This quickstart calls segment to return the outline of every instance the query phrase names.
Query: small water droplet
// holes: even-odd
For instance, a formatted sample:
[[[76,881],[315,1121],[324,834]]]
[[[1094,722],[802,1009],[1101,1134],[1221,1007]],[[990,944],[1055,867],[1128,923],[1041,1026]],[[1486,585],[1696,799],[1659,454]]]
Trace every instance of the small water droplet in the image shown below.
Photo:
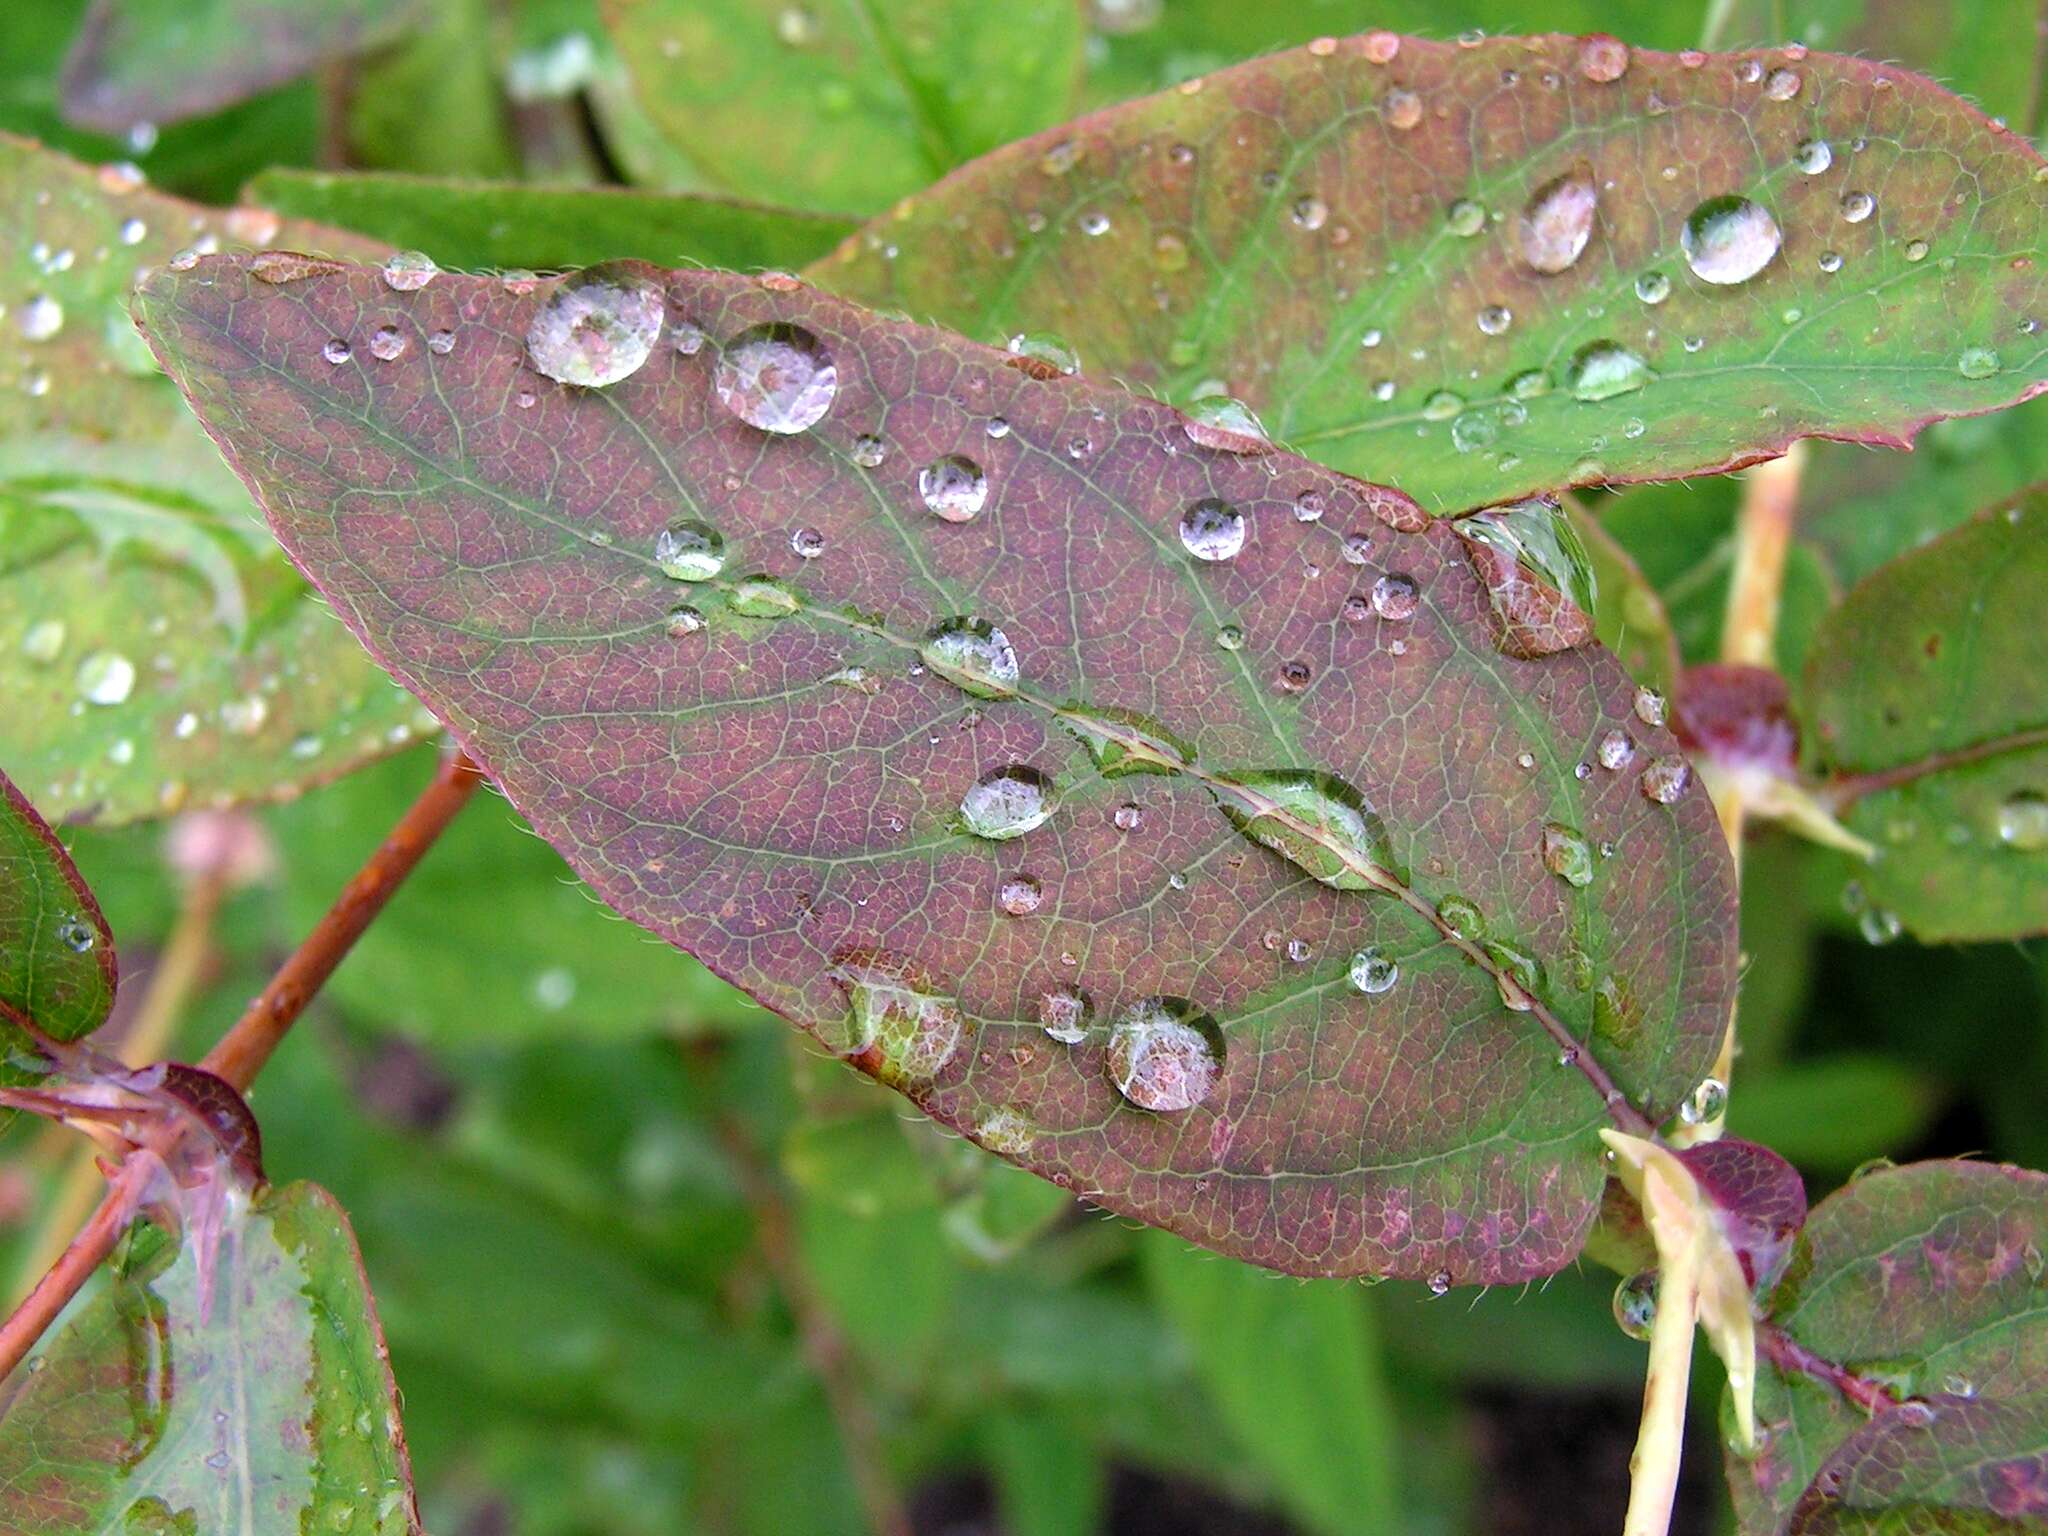
[[[1930,247],[1926,241],[1916,238],[1908,241],[1904,249],[1905,259],[1910,263],[1917,263],[1925,259],[1929,252]]]
[[[790,544],[792,549],[800,558],[811,560],[821,557],[827,546],[826,538],[820,530],[806,525],[791,531]]]
[[[1817,259],[1817,265],[1822,272],[1831,274],[1840,270],[1843,264],[1843,259],[1839,253],[1831,250],[1821,252]]]
[[[1216,638],[1218,646],[1226,651],[1233,652],[1240,650],[1245,642],[1245,634],[1242,628],[1235,624],[1225,624],[1219,628]]]
[[[733,585],[727,600],[731,610],[742,617],[766,619],[781,619],[802,611],[802,599],[792,588],[770,576],[758,574],[742,578]]]
[[[2048,797],[2033,791],[2020,791],[2003,800],[1997,808],[1995,819],[1995,835],[2002,845],[2020,852],[2040,852],[2048,849]]]
[[[1323,199],[1312,194],[1300,196],[1294,203],[1291,212],[1292,222],[1302,230],[1312,232],[1320,229],[1326,222],[1329,210]]]
[[[1583,836],[1573,829],[1557,822],[1549,822],[1543,827],[1541,849],[1544,863],[1551,873],[1571,886],[1583,888],[1592,883],[1594,866],[1591,849]]]
[[[1669,755],[1653,758],[1643,770],[1639,782],[1642,795],[1655,803],[1669,805],[1678,800],[1691,780],[1691,767],[1681,755]]]
[[[1303,491],[1296,496],[1294,504],[1296,520],[1305,523],[1321,522],[1326,510],[1326,501],[1322,493],[1311,489]]]
[[[1630,50],[1618,39],[1606,34],[1596,34],[1582,39],[1578,56],[1578,70],[1586,79],[1598,83],[1608,83],[1620,79],[1628,67]]]
[[[1181,542],[1189,554],[1204,562],[1219,562],[1231,560],[1242,550],[1246,541],[1247,523],[1242,513],[1228,503],[1217,498],[1204,498],[1189,505],[1180,520],[1179,531]]]
[[[1187,438],[1199,446],[1219,451],[1242,454],[1261,454],[1271,449],[1271,441],[1262,423],[1249,406],[1232,397],[1212,394],[1195,399],[1186,408],[1183,430]]]
[[[1476,236],[1485,228],[1487,214],[1483,205],[1471,199],[1459,199],[1450,204],[1446,217],[1446,224],[1451,233],[1466,238]]]
[[[1081,365],[1078,355],[1061,339],[1050,334],[1025,332],[1012,335],[1007,342],[1007,351],[1026,365],[1026,371],[1041,377],[1070,376],[1080,373]]]
[[[1653,1332],[1657,1306],[1658,1272],[1652,1268],[1620,1280],[1613,1294],[1613,1312],[1617,1325],[1629,1338],[1647,1343]]]
[[[1111,1029],[1105,1067],[1117,1091],[1135,1107],[1159,1113],[1177,1113],[1196,1107],[1211,1097],[1222,1075],[1225,1057],[1224,1037],[1215,1020],[1182,998],[1156,997],[1139,1000],[1122,1011]]]
[[[35,294],[25,301],[16,316],[17,326],[22,336],[28,341],[39,342],[53,338],[61,331],[66,316],[60,301],[48,294]]]
[[[960,455],[947,455],[925,466],[919,473],[919,491],[926,508],[935,516],[950,523],[963,523],[971,520],[984,508],[988,493],[988,483],[980,467],[972,460]]]
[[[1681,231],[1681,245],[1690,269],[1705,282],[1725,286],[1743,283],[1761,272],[1777,254],[1783,239],[1779,227],[1767,208],[1746,198],[1730,194],[1708,199],[1693,209]]]
[[[136,679],[136,668],[126,656],[114,651],[100,651],[88,655],[81,662],[76,675],[77,688],[85,700],[96,705],[109,706],[121,704],[129,697]]]
[[[1668,298],[1671,288],[1670,280],[1666,274],[1660,271],[1649,271],[1637,276],[1634,285],[1634,292],[1641,302],[1652,305],[1660,304]]]
[[[41,664],[53,663],[61,653],[67,637],[67,627],[63,619],[49,618],[35,622],[25,631],[21,643],[22,654],[29,660]]]
[[[707,338],[701,327],[691,321],[677,321],[672,329],[671,347],[677,354],[687,357],[695,356],[700,352]]]
[[[1430,1276],[1427,1282],[1427,1287],[1433,1297],[1440,1298],[1446,1295],[1452,1287],[1452,1276],[1448,1270],[1439,1270]]]
[[[1643,358],[1625,346],[1609,340],[1591,342],[1578,350],[1566,364],[1564,385],[1577,400],[1589,402],[1601,401],[1638,390],[1655,377],[1653,372]]]
[[[1021,673],[1016,653],[1005,633],[987,621],[967,616],[943,620],[929,631],[919,651],[932,670],[973,696],[988,698],[1006,697],[1013,692]]]
[[[1867,192],[1854,190],[1844,193],[1840,201],[1841,216],[1847,222],[1853,224],[1864,222],[1874,212],[1876,204],[1873,196]]]
[[[327,363],[338,366],[349,361],[352,354],[351,348],[345,340],[338,338],[331,338],[322,347],[322,356]]]
[[[1383,102],[1383,117],[1388,126],[1398,131],[1412,130],[1421,120],[1423,113],[1422,101],[1416,93],[1402,88],[1387,92]]]
[[[1728,1100],[1728,1087],[1721,1079],[1710,1076],[1701,1081],[1680,1105],[1679,1116],[1683,1123],[1689,1125],[1707,1124],[1719,1119],[1725,1114]]]
[[[1356,990],[1365,995],[1383,995],[1395,986],[1399,977],[1399,964],[1376,947],[1369,947],[1354,954],[1348,971],[1350,983]]]
[[[1462,397],[1452,391],[1439,389],[1427,396],[1423,403],[1421,413],[1425,420],[1439,421],[1452,419],[1462,411],[1465,403]]]
[[[407,351],[408,341],[405,335],[395,327],[387,325],[380,328],[373,333],[370,343],[371,355],[381,361],[395,361]]]
[[[1034,876],[1022,872],[1004,877],[998,888],[997,899],[999,907],[1005,914],[1015,917],[1027,916],[1036,912],[1042,903],[1043,893],[1040,883]]]
[[[1635,756],[1635,745],[1624,731],[1615,729],[1604,734],[1597,745],[1596,756],[1600,766],[1610,771],[1618,771],[1628,766]]]
[[[716,530],[701,521],[685,520],[670,525],[658,534],[654,546],[654,560],[664,574],[675,580],[699,582],[715,579],[722,571],[725,563],[724,540]]]
[[[2000,360],[1996,351],[1988,347],[1974,346],[1963,349],[1958,360],[1958,370],[1963,377],[1974,380],[1988,378],[2000,370]]]
[[[1795,166],[1803,173],[1810,176],[1822,174],[1830,168],[1833,162],[1833,151],[1827,140],[1815,138],[1801,141],[1795,148],[1793,159]]]
[[[1370,600],[1373,611],[1382,619],[1394,622],[1405,622],[1413,618],[1419,607],[1419,587],[1412,577],[1401,573],[1388,573],[1378,578],[1371,591]]]
[[[1490,336],[1503,335],[1512,325],[1512,312],[1503,305],[1489,305],[1482,308],[1476,316],[1476,323],[1481,332]]]
[[[1885,946],[1895,941],[1903,934],[1903,922],[1895,912],[1877,905],[1872,905],[1863,909],[1858,918],[1858,929],[1864,940],[1872,946]]]
[[[1764,80],[1763,92],[1766,98],[1775,101],[1787,101],[1798,95],[1802,87],[1802,77],[1792,70],[1778,69],[1772,71]]]
[[[452,329],[439,328],[429,334],[427,342],[428,350],[436,355],[445,356],[452,352],[456,344],[456,334]]]
[[[1057,988],[1044,992],[1040,997],[1038,1015],[1040,1025],[1049,1038],[1064,1044],[1075,1044],[1086,1038],[1093,1016],[1093,1002],[1085,992],[1069,988]]]
[[[398,251],[386,259],[382,269],[383,280],[393,291],[412,292],[425,288],[440,272],[438,265],[425,253],[415,250]]]
[[[837,394],[836,364],[821,341],[806,328],[782,322],[768,322],[744,329],[721,350],[714,372],[714,388],[721,402],[738,419],[762,431],[782,435],[804,432],[826,416]]]
[[[1583,162],[1536,189],[1516,221],[1517,242],[1524,261],[1536,271],[1552,275],[1569,269],[1585,250],[1593,227],[1598,197],[1590,166]]]
[[[960,814],[967,831],[989,841],[1005,841],[1022,836],[1047,822],[1056,807],[1056,796],[1052,782],[1039,770],[1021,764],[991,770],[971,785],[961,801]]]
[[[1633,712],[1645,725],[1660,726],[1666,724],[1667,708],[1663,695],[1656,690],[1646,686],[1639,686],[1635,691],[1632,701]]]
[[[649,356],[665,321],[665,303],[660,292],[625,265],[608,262],[560,278],[535,313],[526,336],[528,356],[535,370],[551,380],[579,387],[600,388],[616,384],[636,372]]]

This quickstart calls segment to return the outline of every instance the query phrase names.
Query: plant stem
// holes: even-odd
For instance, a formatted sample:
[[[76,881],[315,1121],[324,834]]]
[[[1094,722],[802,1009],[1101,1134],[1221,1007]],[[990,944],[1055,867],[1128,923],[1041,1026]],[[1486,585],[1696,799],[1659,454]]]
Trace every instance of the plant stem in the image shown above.
[[[481,782],[481,770],[459,749],[444,759],[431,782],[258,997],[201,1062],[202,1066],[244,1092],[300,1013]],[[177,1138],[173,1128],[157,1144],[130,1155],[110,1179],[109,1188],[99,1207],[26,1299],[0,1327],[0,1380],[11,1374],[112,1249],[140,1205],[158,1160]]]
[[[1776,1324],[1760,1320],[1757,1326],[1758,1344],[1762,1352],[1782,1374],[1802,1374],[1834,1387],[1845,1398],[1872,1415],[1896,1405],[1899,1400],[1882,1386],[1814,1353],[1793,1339]]]
[[[1630,1462],[1631,1486],[1623,1536],[1667,1536],[1681,1464],[1698,1297],[1698,1257],[1695,1245],[1690,1243],[1660,1266],[1657,1299],[1638,1437]]]
[[[188,882],[178,917],[150,975],[147,989],[132,1026],[122,1041],[119,1055],[129,1066],[142,1066],[161,1057],[198,977],[210,944],[214,920],[228,886],[225,870],[207,870]],[[104,1180],[90,1145],[73,1146],[56,1195],[38,1228],[37,1237],[21,1267],[11,1294],[17,1303],[62,1254],[66,1234],[76,1234],[89,1215]],[[67,1131],[67,1142],[76,1142]]]
[[[795,1319],[802,1348],[823,1389],[870,1526],[877,1536],[911,1536],[912,1527],[900,1494],[888,1472],[878,1419],[850,1365],[850,1349],[831,1315],[814,1290],[797,1249],[790,1212],[775,1172],[766,1166],[743,1125],[727,1114],[719,1119],[719,1132],[756,1221],[758,1246],[769,1271]]]

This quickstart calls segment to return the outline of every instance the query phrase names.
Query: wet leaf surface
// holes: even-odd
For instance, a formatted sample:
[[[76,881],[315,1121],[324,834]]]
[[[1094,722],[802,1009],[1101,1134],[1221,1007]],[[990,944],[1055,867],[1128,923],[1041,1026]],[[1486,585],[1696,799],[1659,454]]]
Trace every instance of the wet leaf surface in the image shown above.
[[[0,1495],[20,1527],[38,1532],[344,1530],[389,1536],[419,1531],[395,1393],[355,1241],[339,1204],[315,1185],[296,1183],[259,1192],[223,1235],[212,1305],[202,1318],[194,1250],[145,1234],[131,1257],[11,1381],[0,1414]]]
[[[1768,1299],[1768,1318],[1798,1345],[1905,1398],[1870,1416],[1828,1383],[1772,1362],[1768,1347],[1760,1360],[1757,1408],[1762,1444],[1756,1456],[1729,1455],[1728,1478],[1743,1532],[2014,1532],[2035,1528],[2048,1502],[2048,1312],[2044,1312],[2044,1245],[2048,1245],[2048,1177],[2009,1167],[1946,1161],[1861,1175],[1816,1208],[1797,1242],[1785,1276]]]
[[[2048,929],[2048,684],[2038,660],[2038,618],[2048,607],[2048,494],[2036,492],[1981,514],[1957,530],[1885,566],[1855,588],[1819,628],[1802,690],[1809,743],[1822,765],[1857,795],[1844,815],[1851,828],[1877,845],[1881,856],[1858,874],[1874,911],[1894,913],[1913,933],[1930,940],[2011,937]]]
[[[852,220],[712,197],[652,193],[611,187],[543,187],[395,175],[361,175],[282,170],[259,175],[245,193],[249,201],[280,213],[362,233],[398,249],[420,249],[448,267],[556,270],[619,257],[696,262],[730,268],[797,267],[825,253],[852,228]]]
[[[2042,183],[2034,151],[1923,79],[1893,67],[1790,50],[1674,56],[1563,36],[1444,45],[1374,32],[1272,56],[1003,148],[898,207],[813,272],[841,294],[988,339],[1049,330],[1079,344],[1085,366],[1187,400],[1213,381],[1256,408],[1276,439],[1335,467],[1398,485],[1432,511],[1454,511],[1569,484],[1671,477],[1750,462],[1809,434],[1897,444],[1929,420],[2011,404],[2042,387]]]
[[[138,123],[162,124],[215,110],[296,78],[318,63],[391,40],[427,9],[420,0],[97,0],[87,14],[65,63],[62,94],[66,116],[77,125],[120,134]]]
[[[11,1020],[23,1018],[47,1036],[69,1041],[98,1029],[111,1008],[117,979],[115,946],[101,909],[64,847],[15,786],[0,773],[0,1036],[9,1050],[26,1050],[30,1043]],[[0,1081],[21,1082],[32,1076],[11,1062],[0,1067]]]
[[[816,5],[787,5],[775,0],[603,0],[601,10],[645,112],[670,145],[715,187],[793,206],[863,214],[917,189],[961,162],[1066,117],[1078,78],[1081,38],[1079,12],[1071,0],[1019,0],[998,10],[926,0],[838,0]]]
[[[255,210],[213,211],[151,192],[129,166],[90,168],[0,135],[0,304],[0,628],[0,761],[52,820],[124,821],[196,804],[264,796],[330,776],[385,751],[417,729],[417,706],[380,676],[280,555],[253,506],[155,364],[126,314],[134,274],[192,247],[267,241],[286,230],[297,240],[367,255],[374,246]]]
[[[1288,457],[1202,450],[1170,408],[1074,379],[1040,380],[1000,353],[862,312],[788,282],[620,265],[530,292],[456,276],[401,295],[361,268],[270,286],[233,258],[151,279],[141,309],[176,377],[274,514],[279,535],[396,674],[431,698],[516,804],[615,908],[676,942],[955,1129],[1101,1202],[1278,1268],[1496,1280],[1553,1270],[1575,1251],[1598,1198],[1604,1081],[1660,1120],[1704,1070],[1724,1021],[1734,953],[1726,850],[1650,701],[1592,644],[1524,662],[1496,649],[1496,615],[1457,534],[1398,497]],[[455,329],[453,349],[330,365],[325,349],[390,327],[409,337]],[[1053,808],[1011,839],[970,832],[976,804],[1005,826],[1039,817],[1047,784]],[[1011,769],[1037,780],[970,803],[975,785]],[[559,387],[531,363],[617,383]]]

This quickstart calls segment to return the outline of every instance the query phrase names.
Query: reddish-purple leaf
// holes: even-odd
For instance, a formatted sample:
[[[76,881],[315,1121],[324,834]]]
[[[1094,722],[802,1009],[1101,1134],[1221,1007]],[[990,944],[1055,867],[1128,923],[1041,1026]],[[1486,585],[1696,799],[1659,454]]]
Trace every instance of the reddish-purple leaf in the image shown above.
[[[1773,1281],[1792,1241],[1807,1217],[1807,1202],[1803,1181],[1791,1164],[1772,1150],[1738,1138],[1723,1138],[1685,1148],[1678,1155],[1715,1208],[1722,1227],[1752,1287]]]
[[[683,946],[946,1123],[1072,1189],[1221,1249],[1292,1271],[1501,1281],[1555,1269],[1579,1248],[1604,1183],[1595,1126],[1661,1118],[1705,1070],[1725,1021],[1734,957],[1729,863],[1712,815],[1648,698],[1592,643],[1529,661],[1502,653],[1493,606],[1457,535],[1400,497],[1288,456],[1204,448],[1171,408],[1087,381],[1020,370],[1006,354],[864,312],[788,281],[625,265],[544,286],[451,276],[404,295],[360,268],[271,285],[225,257],[149,281],[139,311],[170,371],[270,513],[282,542],[384,664],[437,709],[526,814],[614,907]],[[530,366],[529,334],[556,371],[617,383],[568,388]],[[387,326],[409,343],[386,362],[362,343]]]
[[[2025,1536],[2048,1524],[2048,1396],[2018,1403],[1939,1395],[1884,1411],[1829,1458],[1795,1507],[1784,1529],[1791,1536]]]
[[[1050,330],[1078,348],[1086,367],[1188,401],[1219,383],[1262,413],[1275,438],[1336,467],[1401,486],[1432,512],[1453,512],[1570,485],[1666,478],[1755,462],[1808,435],[1902,445],[1927,421],[1999,408],[2048,388],[2042,162],[2030,145],[1924,78],[1885,64],[1783,48],[1719,54],[1633,51],[1610,37],[1503,37],[1453,45],[1379,31],[1259,58],[997,149],[895,207],[811,270],[834,292],[986,339]]]
[[[1715,663],[1686,668],[1679,680],[1672,728],[1688,751],[1730,770],[1759,770],[1785,778],[1793,775],[1798,757],[1799,734],[1790,714],[1787,685],[1781,673],[1766,667]]]

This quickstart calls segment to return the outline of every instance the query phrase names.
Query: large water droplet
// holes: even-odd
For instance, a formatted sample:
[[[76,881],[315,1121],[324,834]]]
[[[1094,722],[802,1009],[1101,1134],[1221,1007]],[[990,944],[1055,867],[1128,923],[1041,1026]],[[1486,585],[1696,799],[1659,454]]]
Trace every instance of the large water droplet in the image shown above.
[[[957,616],[940,622],[929,631],[919,650],[926,664],[941,676],[972,695],[987,698],[1005,697],[1013,692],[1020,676],[1018,657],[1005,633],[984,619]]]
[[[1642,794],[1655,803],[1668,805],[1677,802],[1691,780],[1690,766],[1682,756],[1670,755],[1655,758],[1644,768],[1639,781]]]
[[[1726,1111],[1728,1099],[1728,1086],[1718,1078],[1710,1076],[1701,1081],[1680,1105],[1679,1116],[1684,1125],[1697,1125],[1709,1123],[1722,1117]]]
[[[1070,376],[1080,373],[1081,363],[1077,353],[1059,337],[1045,333],[1027,333],[1014,334],[1008,339],[1007,350],[1025,372],[1039,378]]]
[[[561,278],[536,312],[527,331],[527,350],[534,369],[548,378],[570,385],[597,388],[617,384],[644,365],[663,327],[666,307],[662,293],[623,264],[601,264]]]
[[[1005,841],[1019,837],[1045,823],[1055,810],[1056,798],[1053,783],[1035,767],[1014,765],[987,772],[968,789],[961,802],[961,818],[968,832],[990,841]]]
[[[1399,573],[1389,573],[1377,579],[1371,591],[1370,601],[1373,612],[1382,619],[1394,622],[1405,622],[1412,619],[1419,606],[1419,587],[1412,577]]]
[[[1014,917],[1028,916],[1038,911],[1043,899],[1043,889],[1037,878],[1027,873],[1016,873],[1005,877],[998,886],[997,901],[1002,912]]]
[[[1963,377],[1974,380],[1990,377],[1998,372],[2001,365],[1998,353],[1989,347],[1973,346],[1963,349],[1958,360],[1958,371]]]
[[[738,615],[751,618],[781,619],[799,612],[803,605],[799,594],[785,583],[763,573],[739,579],[733,586],[727,600],[729,608]]]
[[[714,579],[722,572],[725,562],[723,538],[717,531],[701,521],[687,520],[670,525],[657,535],[654,548],[655,561],[665,575],[678,580],[698,582]]]
[[[1690,269],[1704,281],[1720,286],[1743,283],[1762,271],[1777,254],[1783,239],[1777,222],[1763,205],[1733,194],[1710,198],[1693,209],[1681,231],[1681,245]]]
[[[788,435],[805,431],[825,416],[837,393],[836,365],[818,337],[800,326],[776,321],[749,327],[733,338],[721,351],[714,372],[714,387],[722,403],[739,419],[765,432]]]
[[[1853,190],[1844,194],[1840,201],[1841,214],[1845,222],[1856,224],[1866,221],[1875,210],[1875,198],[1868,192]]]
[[[1093,1016],[1092,1001],[1085,992],[1073,988],[1059,987],[1044,992],[1040,997],[1038,1014],[1040,1025],[1051,1039],[1066,1044],[1075,1044],[1086,1038]]]
[[[1248,772],[1212,782],[1210,787],[1226,817],[1250,840],[1279,854],[1318,881],[1343,890],[1394,889],[1397,885],[1382,825],[1361,794],[1334,775],[1316,771],[1283,769]]]
[[[836,958],[831,974],[848,998],[848,1016],[835,1027],[821,1027],[821,1039],[836,1054],[855,1058],[880,1081],[897,1084],[928,1081],[942,1069],[958,1049],[964,1022],[954,999],[941,995],[917,967],[892,955],[858,950]]]
[[[1154,997],[1141,1000],[1124,1009],[1112,1027],[1106,1055],[1107,1070],[1116,1089],[1131,1105],[1163,1114],[1184,1111],[1200,1105],[1212,1095],[1222,1074],[1225,1056],[1224,1035],[1214,1019],[1182,998]]]
[[[1257,415],[1243,402],[1225,395],[1209,395],[1198,398],[1187,406],[1183,426],[1186,436],[1197,445],[1219,451],[1242,454],[1263,454],[1272,448],[1271,440]]]
[[[1179,525],[1180,540],[1189,554],[1204,562],[1220,562],[1232,559],[1243,549],[1246,540],[1247,524],[1242,512],[1219,498],[1205,498],[1192,503],[1184,512]]]
[[[925,466],[919,473],[919,491],[925,505],[932,514],[949,523],[964,523],[975,517],[984,507],[988,494],[988,484],[982,469],[972,460],[960,455],[947,455]]]
[[[423,289],[439,274],[440,269],[431,257],[417,250],[398,251],[386,259],[382,269],[382,276],[387,286],[396,291],[411,292]]]
[[[1172,774],[1194,761],[1194,748],[1151,717],[1118,707],[1069,704],[1061,711],[1061,722],[1088,751],[1097,769],[1106,779],[1136,774]]]
[[[1582,162],[1534,191],[1517,220],[1516,235],[1523,260],[1538,272],[1553,274],[1567,270],[1578,260],[1589,240],[1596,212],[1598,196],[1590,166]]]
[[[1590,343],[1578,350],[1567,363],[1564,375],[1564,385],[1577,400],[1597,402],[1635,391],[1651,380],[1655,375],[1643,358],[1623,345],[1609,339]]]
[[[1834,161],[1831,145],[1825,139],[1807,139],[1796,145],[1793,158],[1795,166],[1805,175],[1818,175],[1829,169]]]
[[[1588,615],[1594,613],[1597,599],[1596,579],[1591,559],[1578,530],[1557,500],[1546,497],[1533,497],[1459,520],[1458,529],[1466,537],[1505,553]],[[1513,594],[1492,592],[1497,605]]]
[[[1560,823],[1550,822],[1543,827],[1541,851],[1545,865],[1554,875],[1575,887],[1587,887],[1593,879],[1593,856],[1586,839],[1575,830]]]
[[[101,651],[87,656],[81,662],[76,675],[78,690],[84,699],[93,704],[107,706],[118,705],[129,697],[136,679],[136,668],[127,657],[117,652]]]
[[[1375,947],[1369,947],[1354,954],[1349,967],[1349,979],[1352,986],[1363,995],[1379,995],[1391,990],[1399,978],[1399,964]]]
[[[2033,791],[2021,791],[2008,797],[1998,806],[1995,819],[1995,830],[1999,843],[2020,852],[2037,852],[2048,850],[2048,797]]]

